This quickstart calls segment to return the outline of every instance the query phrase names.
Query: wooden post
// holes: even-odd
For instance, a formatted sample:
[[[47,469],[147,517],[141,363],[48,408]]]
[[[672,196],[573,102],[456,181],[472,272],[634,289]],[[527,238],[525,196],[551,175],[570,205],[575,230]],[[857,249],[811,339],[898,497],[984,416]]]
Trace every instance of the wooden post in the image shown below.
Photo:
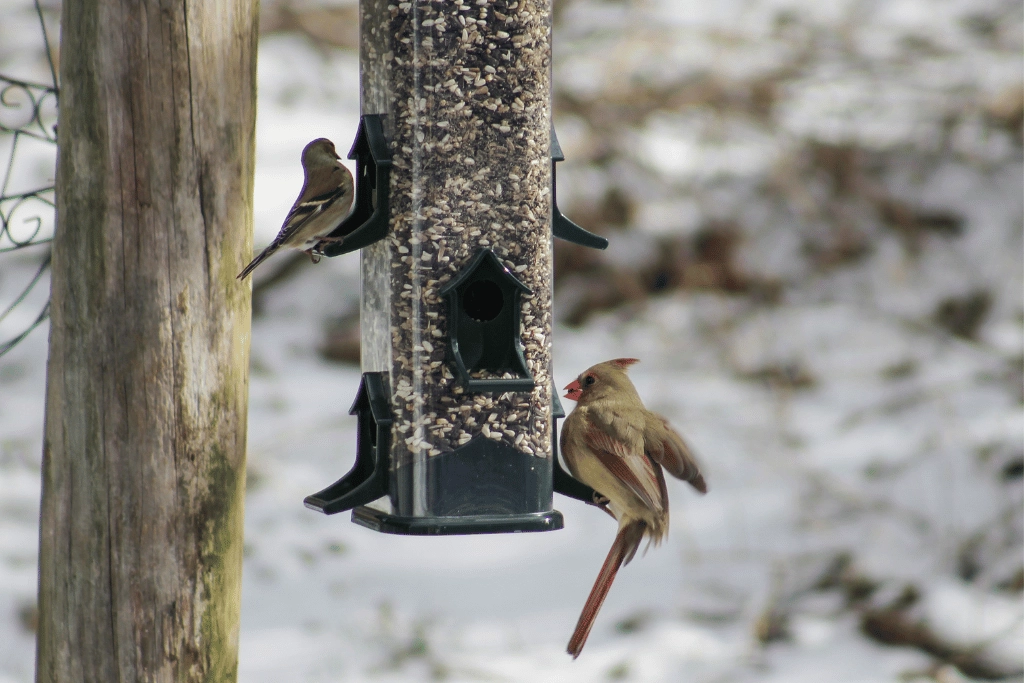
[[[241,571],[250,309],[250,286],[234,279],[251,254],[258,4],[256,0],[67,1],[62,8],[57,190],[58,227],[53,247],[52,308],[43,466],[37,682],[235,681],[236,675]]]

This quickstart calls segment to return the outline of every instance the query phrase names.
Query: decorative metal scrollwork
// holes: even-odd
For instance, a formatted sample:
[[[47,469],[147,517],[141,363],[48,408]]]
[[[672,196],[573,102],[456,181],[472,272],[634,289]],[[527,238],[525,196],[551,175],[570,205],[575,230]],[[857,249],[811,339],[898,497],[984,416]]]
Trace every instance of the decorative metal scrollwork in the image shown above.
[[[16,180],[24,173],[17,163],[25,146],[56,145],[56,126],[58,91],[56,84],[56,74],[42,12],[39,1],[34,1],[54,85],[50,86],[34,83],[0,74],[0,149],[8,155],[7,163],[0,176],[0,259],[11,252],[36,247],[44,250],[36,273],[14,298],[13,302],[0,310],[0,323],[27,300],[33,289],[42,281],[50,265],[50,252],[47,244],[53,240],[47,223],[52,222],[55,208],[55,189],[53,185],[26,188]],[[0,357],[8,352],[48,318],[50,306],[47,302],[28,324],[10,338],[0,340]]]

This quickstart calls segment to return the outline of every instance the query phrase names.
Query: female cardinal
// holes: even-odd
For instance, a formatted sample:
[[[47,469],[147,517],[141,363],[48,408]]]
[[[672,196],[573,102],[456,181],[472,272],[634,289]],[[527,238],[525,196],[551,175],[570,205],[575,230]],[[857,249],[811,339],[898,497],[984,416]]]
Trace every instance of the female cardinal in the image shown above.
[[[579,655],[619,568],[632,559],[644,537],[656,545],[666,536],[669,520],[669,506],[663,467],[672,475],[689,483],[702,494],[708,489],[689,448],[663,417],[646,409],[626,373],[627,368],[639,360],[631,358],[620,358],[594,365],[565,387],[567,397],[579,403],[565,421],[560,440],[561,451],[571,474],[608,500],[601,506],[620,522],[618,532],[588,598],[567,648],[574,659]]]

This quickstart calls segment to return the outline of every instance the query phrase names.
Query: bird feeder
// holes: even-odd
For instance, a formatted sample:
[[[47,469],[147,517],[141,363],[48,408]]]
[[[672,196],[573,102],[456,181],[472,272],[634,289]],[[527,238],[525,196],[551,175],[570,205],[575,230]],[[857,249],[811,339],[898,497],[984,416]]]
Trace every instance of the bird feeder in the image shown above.
[[[550,124],[550,3],[538,0],[473,3],[393,3],[365,0],[360,3],[362,120],[349,158],[356,158],[356,209],[334,234],[345,241],[323,245],[327,257],[361,249],[361,383],[351,411],[359,422],[356,463],[346,476],[305,500],[307,507],[329,514],[353,509],[352,521],[379,531],[406,534],[445,534],[540,531],[562,528],[562,515],[551,506],[553,489],[592,503],[598,495],[563,471],[556,458],[556,418],[564,416],[552,385],[551,358],[552,296],[552,235],[602,249],[608,243],[560,216],[554,198],[554,163],[562,158]]]

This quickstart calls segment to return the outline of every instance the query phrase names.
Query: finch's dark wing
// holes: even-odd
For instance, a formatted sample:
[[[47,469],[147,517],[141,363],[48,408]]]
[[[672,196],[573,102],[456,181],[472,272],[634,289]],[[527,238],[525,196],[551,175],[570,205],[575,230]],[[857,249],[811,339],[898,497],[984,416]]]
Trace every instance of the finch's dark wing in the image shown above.
[[[283,244],[307,222],[324,211],[334,202],[344,197],[346,193],[344,188],[340,182],[338,174],[343,173],[342,169],[337,168],[327,177],[331,182],[318,182],[315,187],[307,181],[300,195],[286,217],[275,241],[279,244]]]

